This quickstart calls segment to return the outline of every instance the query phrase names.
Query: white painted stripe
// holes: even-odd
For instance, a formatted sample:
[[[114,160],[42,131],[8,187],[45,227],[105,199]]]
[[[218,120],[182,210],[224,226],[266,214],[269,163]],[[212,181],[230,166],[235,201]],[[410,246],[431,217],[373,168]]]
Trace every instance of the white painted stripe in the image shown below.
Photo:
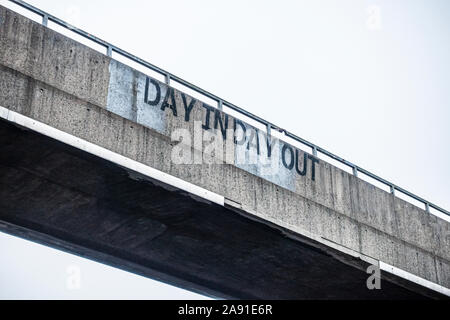
[[[432,290],[436,291],[450,297],[450,289],[425,279],[393,266],[381,261],[380,260],[379,265],[381,270],[385,271],[415,283]]]
[[[223,206],[225,201],[224,197],[215,193],[158,170],[116,153],[77,137],[25,116],[0,106],[0,117],[14,123],[79,149],[134,171],[185,191],[202,198]]]

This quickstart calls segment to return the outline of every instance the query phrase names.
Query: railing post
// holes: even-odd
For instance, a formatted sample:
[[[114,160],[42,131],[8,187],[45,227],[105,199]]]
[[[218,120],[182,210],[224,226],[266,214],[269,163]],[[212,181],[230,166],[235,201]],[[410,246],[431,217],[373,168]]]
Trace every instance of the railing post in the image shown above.
[[[48,16],[49,15],[45,14],[42,16],[42,25],[46,26],[47,28],[48,24]]]
[[[170,74],[167,73],[165,76],[165,83],[168,85],[170,85],[170,81],[171,79]]]
[[[112,57],[112,46],[108,46],[107,49],[107,56]]]
[[[358,177],[358,170],[356,166],[354,166],[352,167],[353,171],[353,175],[356,177]]]
[[[268,124],[266,126],[267,133],[267,137],[270,137],[271,135],[271,126],[272,125]]]
[[[428,213],[430,213],[430,207],[429,203],[425,203],[425,208]]]
[[[392,185],[390,185],[390,193],[393,195],[395,195],[395,187]]]
[[[218,109],[222,111],[223,109],[223,101],[222,100],[218,100]]]
[[[313,155],[315,157],[317,157],[317,148],[315,145],[312,149]]]

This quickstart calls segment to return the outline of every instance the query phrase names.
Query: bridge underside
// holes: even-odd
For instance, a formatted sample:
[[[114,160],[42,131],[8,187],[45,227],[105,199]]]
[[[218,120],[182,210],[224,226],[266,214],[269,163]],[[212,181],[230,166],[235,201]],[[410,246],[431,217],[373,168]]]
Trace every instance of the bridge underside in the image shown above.
[[[441,296],[426,289],[392,276],[382,275],[382,290],[368,290],[366,286],[366,263],[352,258],[305,238],[288,236],[282,230],[247,217],[229,208],[206,202],[115,165],[109,162],[36,133],[22,129],[4,121],[0,121],[0,230],[9,233],[197,292],[217,297],[255,299],[412,299]]]

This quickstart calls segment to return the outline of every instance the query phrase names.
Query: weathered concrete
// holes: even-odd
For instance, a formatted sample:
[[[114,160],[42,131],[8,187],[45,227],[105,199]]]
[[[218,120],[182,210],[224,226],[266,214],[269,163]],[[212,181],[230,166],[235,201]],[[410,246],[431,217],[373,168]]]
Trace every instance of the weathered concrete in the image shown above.
[[[246,218],[244,212],[237,212],[219,205],[192,198],[135,172],[131,172],[82,151],[0,120],[0,230],[46,244],[186,288],[213,296],[252,299],[422,299],[426,297],[443,298],[433,292],[408,284],[398,285],[400,279],[389,279],[388,275],[383,275],[382,290],[367,291],[365,270],[368,264],[358,259],[352,259],[334,250],[297,235],[284,236],[287,231]]]
[[[247,149],[248,141],[242,146],[231,144],[232,161],[213,164],[175,165],[170,159],[175,143],[170,140],[176,129],[185,128],[195,135],[195,121],[205,124],[208,112],[197,100],[186,122],[185,106],[190,104],[192,98],[176,90],[172,91],[174,100],[168,99],[169,105],[162,111],[164,99],[170,91],[166,85],[158,82],[161,98],[154,106],[145,103],[145,99],[156,100],[156,86],[150,85],[145,97],[147,77],[143,74],[16,14],[0,6],[1,23],[0,28],[0,105],[65,132],[224,196],[228,204],[259,218],[291,231],[298,235],[304,235],[366,259],[384,262],[445,287],[450,288],[450,227],[448,223],[321,160],[315,167],[315,176],[312,180],[312,158],[308,159],[307,174],[303,176],[283,166],[280,154],[285,143],[280,143],[272,159],[278,162],[278,170],[263,172],[261,162],[268,150],[262,132],[256,132],[260,140],[260,156],[256,157],[256,147]],[[258,164],[250,165],[237,163],[242,154],[258,158]],[[214,128],[216,112],[224,124],[227,116],[222,112],[210,111],[210,126]],[[228,116],[229,129],[235,129],[234,117]],[[248,131],[254,130],[250,125],[244,124]],[[298,159],[303,159],[304,152],[300,151]],[[193,146],[197,154],[204,151]],[[176,117],[171,107],[177,109]]]

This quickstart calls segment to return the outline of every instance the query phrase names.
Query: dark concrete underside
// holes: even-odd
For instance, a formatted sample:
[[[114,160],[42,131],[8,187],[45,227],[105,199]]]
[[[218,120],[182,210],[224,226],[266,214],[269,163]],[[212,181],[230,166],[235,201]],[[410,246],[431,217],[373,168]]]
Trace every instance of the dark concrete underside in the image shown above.
[[[188,289],[213,296],[252,299],[419,299],[431,294],[440,297],[428,290],[406,283],[408,289],[398,285],[395,277],[382,280],[382,290],[369,291],[366,287],[367,274],[363,270],[366,265],[360,261],[350,259],[301,237],[293,239],[274,227],[250,219],[228,208],[194,199],[185,193],[167,188],[143,178],[109,162],[30,131],[24,130],[0,120],[0,230],[10,233]]]

